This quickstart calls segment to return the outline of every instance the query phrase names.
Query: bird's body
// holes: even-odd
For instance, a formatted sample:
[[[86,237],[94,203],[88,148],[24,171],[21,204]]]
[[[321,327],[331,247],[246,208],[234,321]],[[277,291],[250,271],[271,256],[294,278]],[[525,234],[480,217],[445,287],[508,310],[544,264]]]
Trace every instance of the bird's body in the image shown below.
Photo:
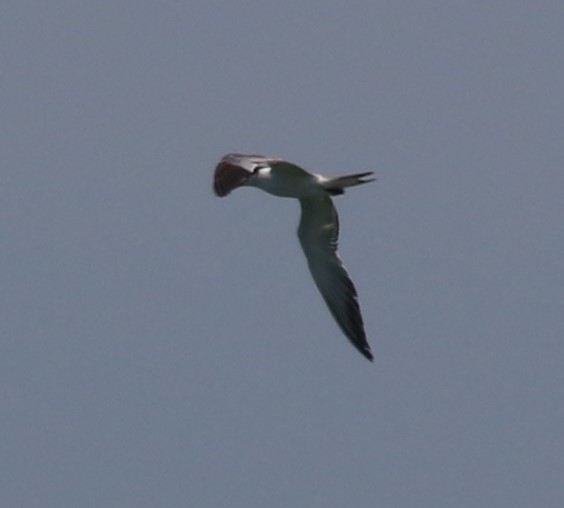
[[[216,168],[214,178],[214,190],[217,195],[223,197],[236,188],[242,186],[250,186],[259,188],[275,196],[299,199],[302,211],[298,232],[300,243],[306,256],[311,274],[332,315],[343,332],[356,348],[369,360],[374,360],[366,338],[355,287],[337,253],[339,227],[337,211],[334,207],[330,196],[344,194],[344,188],[369,182],[375,180],[364,178],[373,174],[369,172],[334,178],[329,178],[306,171],[298,166],[283,160],[256,155],[228,154],[222,158]]]

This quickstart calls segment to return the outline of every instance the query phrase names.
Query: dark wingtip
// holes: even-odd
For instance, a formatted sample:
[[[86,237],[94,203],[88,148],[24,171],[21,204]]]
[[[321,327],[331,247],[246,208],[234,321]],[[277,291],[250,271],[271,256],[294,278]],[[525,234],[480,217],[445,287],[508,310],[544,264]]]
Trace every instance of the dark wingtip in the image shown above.
[[[361,354],[371,362],[375,361],[374,360],[374,357],[370,350],[371,349],[363,349],[359,351],[361,352]]]

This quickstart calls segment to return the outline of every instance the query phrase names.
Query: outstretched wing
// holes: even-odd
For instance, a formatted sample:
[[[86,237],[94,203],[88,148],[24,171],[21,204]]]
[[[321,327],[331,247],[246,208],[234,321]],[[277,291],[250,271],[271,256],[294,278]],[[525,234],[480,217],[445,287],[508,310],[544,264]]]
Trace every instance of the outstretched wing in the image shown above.
[[[324,194],[318,196],[300,199],[302,213],[298,231],[298,236],[303,250],[306,256],[311,274],[322,296],[335,320],[345,335],[358,350],[372,362],[373,356],[367,341],[357,295],[356,289],[337,252],[339,228],[338,215],[330,197]]]

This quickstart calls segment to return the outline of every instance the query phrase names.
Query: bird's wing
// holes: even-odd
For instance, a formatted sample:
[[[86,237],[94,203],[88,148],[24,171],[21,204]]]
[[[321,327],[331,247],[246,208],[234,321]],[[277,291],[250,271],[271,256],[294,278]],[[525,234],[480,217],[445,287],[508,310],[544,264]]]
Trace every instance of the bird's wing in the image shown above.
[[[214,175],[214,191],[217,195],[222,197],[227,195],[236,188],[244,184],[244,183],[252,173],[253,168],[245,165],[241,163],[241,159],[230,154],[223,157],[216,167]]]
[[[257,167],[265,167],[280,160],[278,159],[252,154],[242,154],[234,153],[225,155],[218,164],[215,169],[214,178],[214,191],[219,197],[224,197],[236,188],[242,186]]]
[[[330,197],[324,193],[317,196],[300,199],[302,213],[298,231],[298,236],[303,250],[306,256],[311,274],[332,315],[343,332],[355,347],[367,358],[372,361],[373,357],[366,336],[355,287],[337,253],[339,228],[338,215]]]

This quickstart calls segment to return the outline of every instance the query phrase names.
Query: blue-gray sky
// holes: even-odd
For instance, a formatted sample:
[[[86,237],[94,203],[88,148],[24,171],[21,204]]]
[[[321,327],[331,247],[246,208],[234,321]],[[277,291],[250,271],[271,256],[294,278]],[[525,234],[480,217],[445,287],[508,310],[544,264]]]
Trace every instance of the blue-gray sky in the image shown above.
[[[0,506],[38,507],[414,507],[560,507],[564,505],[564,141],[564,4],[560,2],[352,2],[7,1],[0,5],[0,181],[0,395]],[[350,346],[331,318],[311,280],[295,235],[299,205],[245,188],[222,200],[211,193],[212,168],[225,152],[253,152],[282,157],[327,175],[374,169],[379,180],[336,199],[341,219],[341,254],[358,287],[367,331],[376,359],[371,365]]]

